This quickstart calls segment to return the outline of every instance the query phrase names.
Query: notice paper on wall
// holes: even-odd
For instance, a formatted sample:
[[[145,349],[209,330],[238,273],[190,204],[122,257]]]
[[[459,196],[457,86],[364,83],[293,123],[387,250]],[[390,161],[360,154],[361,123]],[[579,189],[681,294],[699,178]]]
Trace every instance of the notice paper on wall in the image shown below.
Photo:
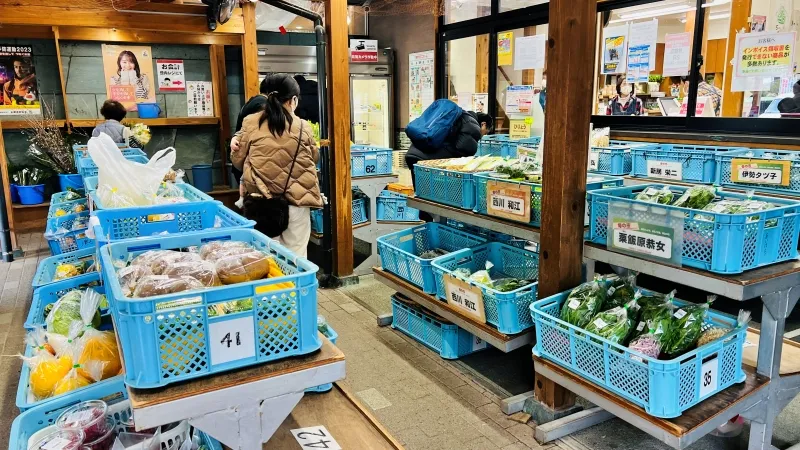
[[[471,110],[477,113],[488,113],[488,93],[477,93],[472,95],[472,106]]]
[[[159,92],[184,92],[186,88],[185,83],[184,61],[176,59],[157,59],[156,62]]]
[[[532,85],[519,85],[517,86],[508,86],[506,94],[506,101],[505,110],[507,115],[530,115],[534,95]]]
[[[627,54],[628,24],[612,27],[608,27],[603,30],[603,74],[613,74],[624,73],[626,66]]]
[[[188,117],[213,117],[214,111],[212,89],[212,83],[203,81],[187,81],[187,103]]]
[[[636,49],[641,52],[647,52],[649,56],[649,68],[648,72],[656,69],[656,47],[658,31],[658,19],[652,19],[652,20],[641,22],[631,24],[629,30],[629,55]]]
[[[794,67],[796,32],[777,33],[765,32],[763,33],[739,33],[736,38],[735,77],[781,77],[791,73]]]
[[[422,112],[430,106],[434,100],[434,87],[433,83],[434,65],[434,51],[427,51],[409,54],[409,121],[412,121],[422,115]]]
[[[679,33],[677,34],[667,34],[665,37],[665,46],[662,76],[684,76],[688,75],[692,49],[691,44],[692,33]]]
[[[537,35],[517,38],[515,43],[516,51],[514,55],[514,70],[541,69],[545,67],[545,52],[546,34]]]
[[[632,47],[629,52],[627,62],[626,81],[629,83],[635,83],[646,82],[649,80],[650,66],[650,55],[648,46],[641,46],[637,47]]]
[[[508,32],[502,32],[497,34],[497,49],[498,65],[501,66],[511,65],[513,58],[513,45],[514,34],[512,30]]]

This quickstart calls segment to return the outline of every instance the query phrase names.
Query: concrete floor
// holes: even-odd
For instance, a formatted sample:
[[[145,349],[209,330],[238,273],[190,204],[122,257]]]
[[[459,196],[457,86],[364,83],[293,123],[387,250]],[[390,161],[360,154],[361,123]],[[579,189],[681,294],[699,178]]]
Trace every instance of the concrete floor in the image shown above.
[[[338,344],[347,357],[347,377],[344,381],[398,440],[410,450],[480,449],[484,450],[505,449],[626,450],[667,449],[662,444],[621,421],[615,419],[541,447],[533,438],[533,423],[524,424],[511,420],[500,411],[501,388],[492,386],[459,361],[446,361],[430,350],[390,327],[376,327],[376,316],[390,311],[389,300],[390,291],[370,277],[364,277],[361,284],[338,290],[320,290],[319,295],[319,313],[325,316],[339,335]],[[41,236],[25,235],[20,242],[27,256],[10,264],[0,264],[0,375],[0,449],[7,448],[10,423],[16,415],[15,396],[21,364],[16,355],[23,350],[23,324],[30,304],[31,280],[39,260],[50,255]],[[800,426],[796,419],[800,413],[800,401],[795,400],[780,417],[775,429],[774,444],[782,449],[800,441]],[[745,435],[739,438],[729,439],[707,437],[692,446],[692,450],[736,450],[746,448]]]

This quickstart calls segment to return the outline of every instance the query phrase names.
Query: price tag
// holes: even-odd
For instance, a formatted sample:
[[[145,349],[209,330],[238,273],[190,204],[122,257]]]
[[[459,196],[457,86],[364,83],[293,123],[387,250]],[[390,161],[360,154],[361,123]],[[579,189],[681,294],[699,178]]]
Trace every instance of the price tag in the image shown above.
[[[577,310],[580,306],[581,305],[580,301],[576,299],[572,299],[568,304],[568,306],[570,309]]]
[[[147,222],[149,223],[169,221],[175,220],[175,214],[173,213],[167,213],[163,214],[156,214],[148,215],[147,218]]]
[[[702,399],[717,390],[718,382],[719,359],[716,356],[715,358],[703,364],[701,368],[700,381],[701,382],[699,395]]]
[[[601,318],[597,318],[593,323],[595,327],[599,330],[601,330],[607,327],[609,325]]]
[[[655,161],[647,161],[647,176],[650,177],[681,181],[682,179],[682,164],[679,162]]]
[[[483,340],[476,336],[473,336],[472,350],[475,351],[481,350],[486,348],[487,346],[487,342]]]
[[[61,450],[68,447],[71,442],[70,440],[62,437],[55,437],[55,438],[47,442],[39,448],[42,450]]]
[[[490,216],[494,216],[525,223],[530,223],[531,195],[531,186],[514,183],[491,180],[487,182],[487,211]]]
[[[365,156],[365,173],[368,175],[377,173],[377,155],[373,154]]]
[[[687,312],[683,309],[680,309],[674,313],[674,317],[679,320],[686,316]]]
[[[589,161],[588,170],[591,171],[595,171],[599,170],[599,160],[600,152],[590,151],[589,156]]]
[[[509,136],[511,140],[516,140],[521,139],[530,138],[531,134],[531,127],[532,121],[530,124],[525,120],[512,119],[510,122],[510,129]]]
[[[225,321],[210,322],[209,327],[209,341],[211,348],[210,352],[212,365],[216,365],[238,360],[255,357],[256,348],[255,344],[254,321],[253,316],[248,316]]]
[[[462,312],[467,316],[472,318],[480,322],[485,323],[486,319],[483,298],[483,294],[480,288],[465,282],[448,274],[445,274],[445,282],[447,298],[447,303]]]
[[[613,223],[613,234],[609,238],[609,246],[631,252],[670,261],[673,255],[672,251],[674,234],[674,229],[667,227],[638,222],[618,221],[615,219]]]
[[[732,165],[731,178],[734,183],[744,183],[789,186],[790,182],[791,161],[762,160],[744,159],[732,159]]]
[[[538,151],[536,148],[520,145],[517,148],[517,155],[518,159],[524,162],[536,162],[538,159]]]
[[[336,441],[325,427],[320,425],[318,426],[290,430],[292,434],[302,449],[318,449],[341,450],[342,448]]]

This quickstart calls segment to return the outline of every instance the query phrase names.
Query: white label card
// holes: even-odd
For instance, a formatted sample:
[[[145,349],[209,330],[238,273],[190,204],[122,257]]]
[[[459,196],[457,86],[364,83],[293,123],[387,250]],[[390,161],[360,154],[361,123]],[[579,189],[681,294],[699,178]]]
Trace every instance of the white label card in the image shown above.
[[[687,315],[686,311],[682,309],[680,309],[674,313],[674,317],[678,319],[681,319]]]
[[[519,216],[526,216],[525,207],[525,203],[523,199],[515,197],[504,196],[497,194],[492,194],[491,199],[493,208],[511,214]]]
[[[580,308],[580,301],[576,299],[571,299],[568,305],[568,307],[571,309],[576,310],[579,306]]]
[[[589,163],[588,170],[593,171],[597,171],[599,168],[599,160],[600,152],[590,151],[589,156]]]
[[[781,185],[783,181],[783,174],[782,170],[769,168],[738,166],[738,176],[740,182],[749,183],[756,183],[772,185]]]
[[[475,351],[481,350],[486,348],[487,346],[487,342],[483,340],[476,336],[473,336],[473,339],[472,350]]]
[[[719,358],[715,358],[703,364],[701,368],[700,381],[701,382],[699,395],[702,399],[717,390],[718,382]]]
[[[291,430],[292,434],[302,449],[316,449],[341,450],[342,448],[332,436],[325,426],[320,425],[317,426]]]
[[[39,448],[42,450],[61,450],[65,448],[70,444],[70,440],[60,437],[55,437],[55,438],[47,442]]]
[[[212,365],[216,365],[247,358],[255,357],[256,349],[254,331],[254,320],[252,316],[249,316],[225,321],[213,322],[209,324],[209,340],[211,348],[211,361]]]
[[[658,161],[647,161],[647,177],[675,180],[679,181],[682,180],[682,163],[678,162]]]
[[[615,228],[613,232],[614,245],[627,250],[666,259],[672,259],[672,239],[666,236],[660,236],[633,229]]]
[[[447,289],[449,293],[449,297],[451,304],[455,304],[460,308],[473,315],[479,314],[478,307],[479,296],[476,293],[466,289],[453,283],[447,283]]]
[[[369,175],[370,174],[375,174],[377,171],[377,155],[373,154],[365,156],[365,173]]]
[[[593,323],[595,327],[599,330],[601,330],[607,327],[609,325],[601,318],[597,318]]]

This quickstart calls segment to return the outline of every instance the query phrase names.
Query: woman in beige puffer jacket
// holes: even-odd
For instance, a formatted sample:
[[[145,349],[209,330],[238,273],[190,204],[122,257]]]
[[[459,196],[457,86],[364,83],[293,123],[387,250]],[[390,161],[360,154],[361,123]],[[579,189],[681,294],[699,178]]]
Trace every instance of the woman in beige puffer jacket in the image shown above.
[[[245,193],[245,215],[259,223],[273,218],[259,216],[258,211],[247,210],[247,196],[261,196],[268,198],[282,195],[286,186],[285,197],[289,204],[289,226],[276,239],[299,256],[306,257],[311,228],[310,217],[310,208],[321,208],[323,204],[318,182],[316,166],[319,156],[311,125],[294,115],[299,99],[300,91],[298,84],[291,76],[284,74],[272,74],[266,81],[267,101],[263,112],[247,116],[240,131],[236,133],[231,143],[233,165],[243,172],[242,183]],[[296,159],[292,169],[292,162],[296,154]]]

